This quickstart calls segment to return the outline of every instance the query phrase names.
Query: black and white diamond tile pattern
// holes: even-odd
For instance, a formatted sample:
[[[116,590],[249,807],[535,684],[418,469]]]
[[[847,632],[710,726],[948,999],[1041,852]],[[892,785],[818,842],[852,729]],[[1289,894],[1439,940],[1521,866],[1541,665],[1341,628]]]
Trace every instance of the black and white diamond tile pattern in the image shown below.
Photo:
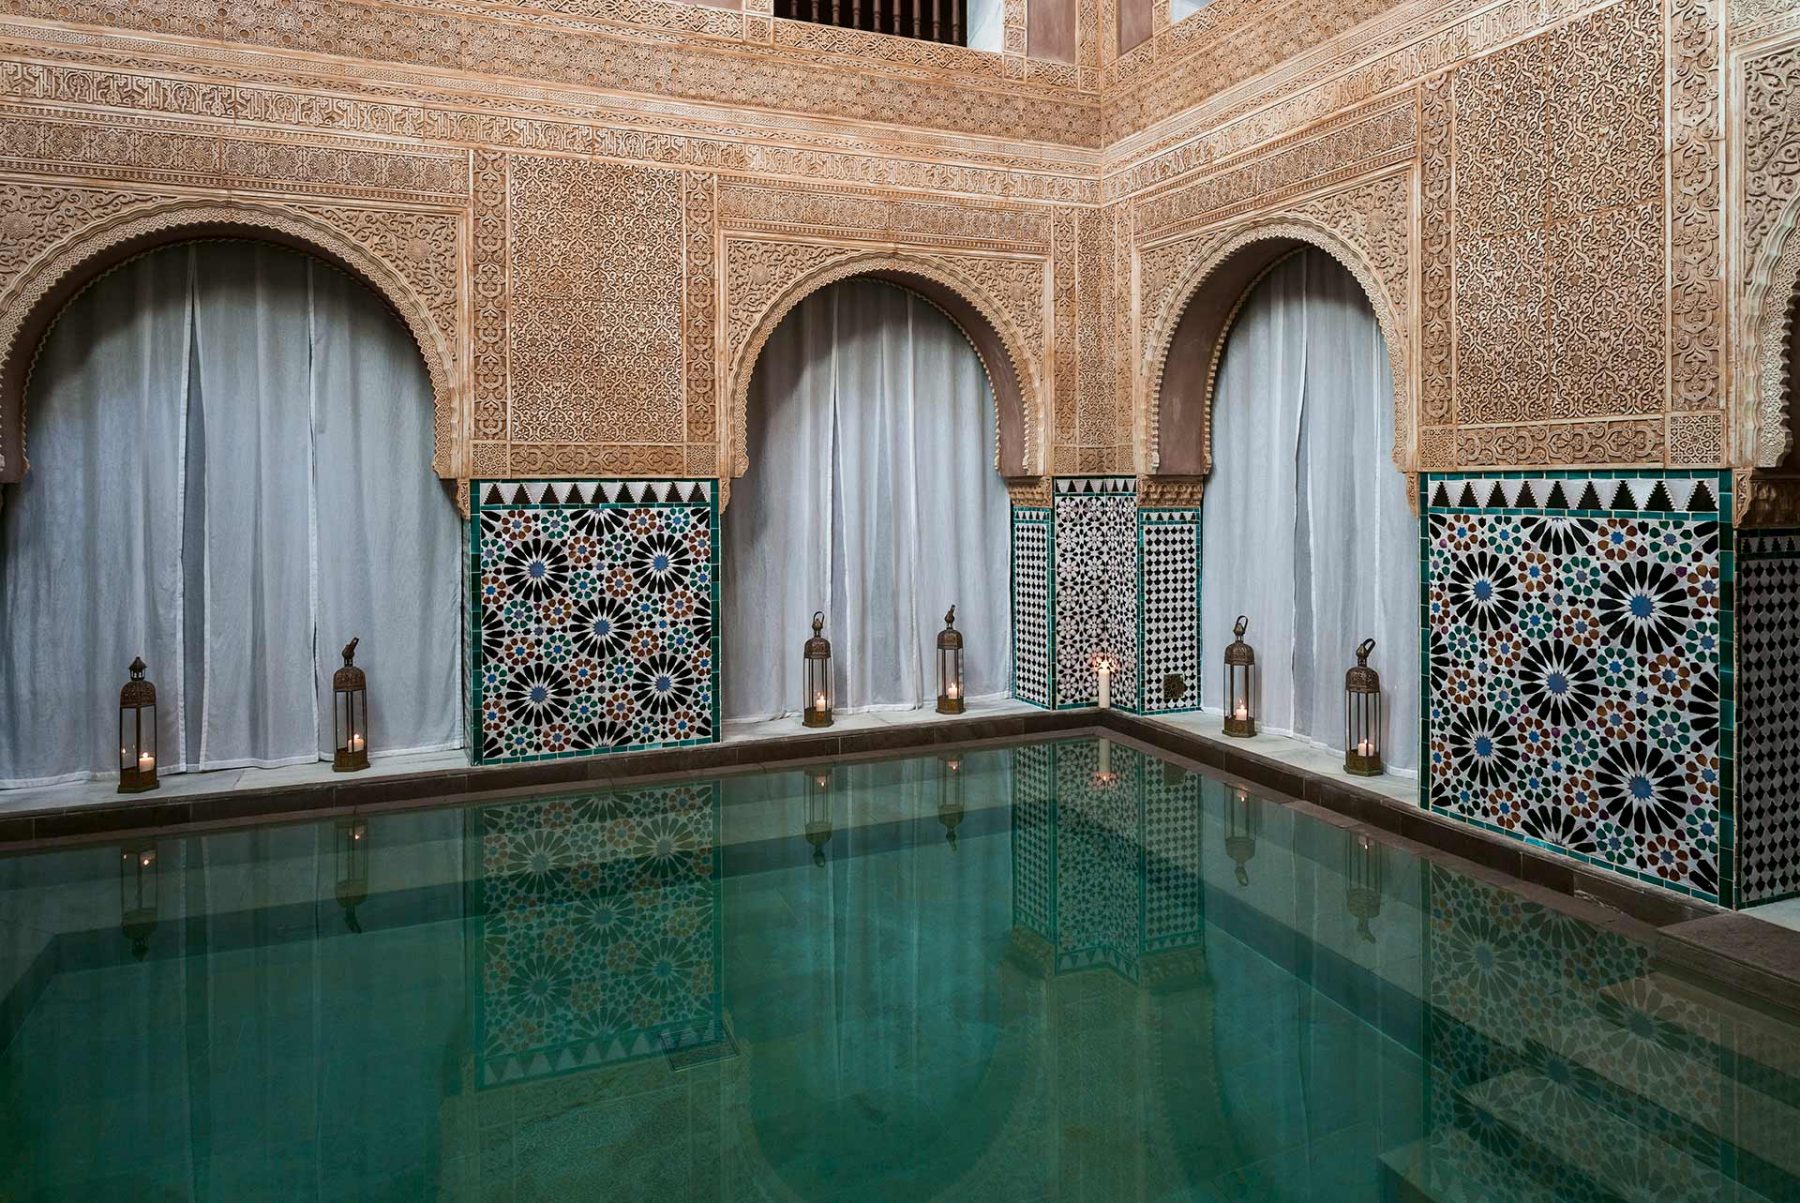
[[[1054,704],[1051,692],[1051,632],[1050,583],[1051,511],[1044,509],[1021,509],[1014,511],[1012,544],[1014,693],[1018,699],[1048,708]]]
[[[1143,844],[1146,854],[1144,876],[1144,950],[1192,946],[1203,937],[1201,810],[1204,777],[1146,757],[1142,764]]]
[[[1738,545],[1738,598],[1739,779],[1738,788],[1739,906],[1800,894],[1800,637],[1800,532],[1743,532]]]
[[[1716,475],[1710,480],[1705,473],[1690,477],[1664,476],[1647,477],[1537,478],[1440,478],[1430,485],[1429,506],[1434,509],[1620,511],[1719,516]]]
[[[1097,701],[1096,663],[1102,656],[1113,661],[1111,705],[1123,709],[1137,708],[1137,512],[1135,492],[1128,488],[1064,490],[1065,480],[1058,478],[1054,506],[1055,695],[1058,706],[1091,705]],[[1130,482],[1129,478],[1078,478],[1087,483]]]
[[[1054,790],[1053,769],[1054,744],[1020,746],[1010,750],[1013,770],[1013,893],[1014,923],[1050,940],[1052,933],[1052,901],[1054,886],[1052,871],[1052,814]]]
[[[1199,510],[1142,510],[1142,615],[1141,648],[1142,713],[1163,713],[1196,709],[1199,705],[1199,610],[1198,587],[1201,538]]]

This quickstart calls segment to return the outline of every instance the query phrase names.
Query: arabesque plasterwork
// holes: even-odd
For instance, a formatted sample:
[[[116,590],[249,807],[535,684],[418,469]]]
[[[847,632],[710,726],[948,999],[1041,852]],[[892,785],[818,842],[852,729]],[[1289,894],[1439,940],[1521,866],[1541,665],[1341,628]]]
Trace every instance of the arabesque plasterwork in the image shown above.
[[[742,405],[761,340],[804,290],[887,263],[951,286],[997,329],[1025,393],[1029,461],[1038,474],[1155,470],[1155,360],[1191,292],[1236,239],[1288,225],[1347,261],[1370,292],[1396,364],[1397,460],[1405,467],[1766,463],[1787,440],[1782,357],[1792,261],[1793,42],[1800,23],[1766,0],[1220,0],[1119,56],[1115,0],[1079,0],[1075,63],[1035,61],[1024,54],[1026,7],[1011,5],[1005,53],[992,54],[774,19],[767,0],[732,10],[646,0],[414,0],[379,6],[348,0],[197,10],[183,0],[37,0],[0,27],[0,332],[28,329],[42,271],[80,274],[91,253],[51,251],[148,205],[174,228],[228,209],[345,261],[389,297],[421,343],[437,391],[440,473],[730,476],[744,470]],[[1728,40],[1740,26],[1761,40],[1739,58]],[[1728,130],[1742,178],[1723,177]]]

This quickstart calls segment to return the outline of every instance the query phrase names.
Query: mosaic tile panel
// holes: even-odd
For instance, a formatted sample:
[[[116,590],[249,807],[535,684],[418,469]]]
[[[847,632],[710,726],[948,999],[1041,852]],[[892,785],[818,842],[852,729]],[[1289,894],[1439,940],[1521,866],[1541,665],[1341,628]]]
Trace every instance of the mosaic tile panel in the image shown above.
[[[1199,651],[1200,643],[1201,515],[1198,509],[1144,509],[1139,512],[1140,595],[1139,670],[1142,698],[1139,710],[1143,713],[1167,713],[1197,709],[1200,705]]]
[[[1116,665],[1111,687],[1111,705],[1130,711],[1137,708],[1137,524],[1135,479],[1130,477],[1056,478],[1054,500],[1053,579],[1055,696],[1058,707],[1090,706],[1097,701],[1095,662],[1104,655]]]
[[[474,1039],[482,1086],[510,1084],[650,1056],[721,1048],[726,1043],[720,969],[721,908],[716,783],[578,796],[479,808],[471,813],[471,843],[481,863],[470,867],[471,912],[482,916],[473,994],[478,1001]]]
[[[1676,1200],[1723,1198],[1722,1145],[1715,1133],[1728,1131],[1731,1105],[1716,1046],[1692,1034],[1706,1029],[1654,986],[1648,949],[1616,934],[1434,864],[1427,867],[1428,1143],[1440,1169],[1464,1186],[1454,1197],[1488,1197],[1480,1188],[1500,1188],[1497,1197]],[[1535,1195],[1521,1195],[1521,1176],[1545,1188]],[[1503,1180],[1493,1178],[1495,1165],[1506,1167]]]
[[[1428,509],[1423,521],[1423,607],[1425,803],[1440,812],[1614,870],[1709,900],[1729,895],[1731,713],[1721,702],[1729,685],[1728,479],[1715,472],[1676,477],[1654,474],[1427,478]]]
[[[1103,967],[1136,982],[1153,954],[1198,947],[1203,939],[1200,808],[1203,779],[1116,743],[1084,740],[1013,749],[1013,914],[1015,929],[1037,937],[1036,950],[1048,970],[1059,974]]]
[[[717,514],[711,481],[478,481],[471,483],[472,685],[471,745],[476,763],[526,760],[711,742],[718,737],[717,641],[718,563]]]
[[[1142,763],[1143,845],[1145,849],[1143,942],[1146,952],[1199,945],[1204,937],[1202,850],[1200,824],[1203,777],[1175,766],[1144,759]]]
[[[1800,638],[1800,531],[1756,531],[1740,533],[1737,554],[1737,670],[1739,730],[1737,825],[1740,870],[1737,904],[1742,906],[1800,895]]]
[[[1012,541],[1012,607],[1015,698],[1047,708],[1053,706],[1051,667],[1053,660],[1054,631],[1051,552],[1053,537],[1052,513],[1051,509],[1018,507],[1013,510]]]
[[[1053,746],[1039,744],[1012,748],[1013,911],[1015,923],[1049,940],[1053,927],[1053,884],[1051,868],[1054,852],[1052,815],[1053,799]]]
[[[1136,750],[1116,744],[1106,745],[1107,771],[1102,772],[1100,740],[1056,745],[1054,762],[1055,800],[1054,891],[1056,922],[1053,940],[1057,972],[1106,965],[1135,982],[1142,948],[1142,803],[1138,783],[1143,757]]]

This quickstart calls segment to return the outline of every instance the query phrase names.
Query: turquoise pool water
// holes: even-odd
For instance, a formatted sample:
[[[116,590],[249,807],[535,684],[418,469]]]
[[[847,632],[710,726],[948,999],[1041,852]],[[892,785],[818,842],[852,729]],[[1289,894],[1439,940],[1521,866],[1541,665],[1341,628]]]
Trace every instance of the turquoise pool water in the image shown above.
[[[77,848],[0,860],[0,1199],[968,1200],[1795,1199],[1800,1186],[1800,1033],[1658,969],[1632,940],[1122,747],[1075,740],[775,774]]]

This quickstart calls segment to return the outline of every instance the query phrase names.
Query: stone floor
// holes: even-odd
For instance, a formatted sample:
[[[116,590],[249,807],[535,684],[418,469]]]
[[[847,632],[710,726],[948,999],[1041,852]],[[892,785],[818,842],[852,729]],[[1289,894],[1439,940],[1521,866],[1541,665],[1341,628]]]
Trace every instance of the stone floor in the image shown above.
[[[249,792],[345,780],[324,761],[274,768],[245,768],[163,775],[158,790],[138,796],[147,804],[236,792]],[[75,808],[88,805],[116,805],[122,800],[113,777],[96,780],[0,791],[0,815]],[[369,768],[354,775],[357,782],[467,768],[470,761],[463,748],[431,752],[372,756]],[[947,719],[930,707],[837,715],[831,731],[841,733],[943,722]],[[797,715],[753,722],[725,722],[721,743],[729,745],[781,739],[807,733]],[[1040,708],[1011,699],[969,702],[963,718],[972,721],[1011,714],[1029,713]]]

